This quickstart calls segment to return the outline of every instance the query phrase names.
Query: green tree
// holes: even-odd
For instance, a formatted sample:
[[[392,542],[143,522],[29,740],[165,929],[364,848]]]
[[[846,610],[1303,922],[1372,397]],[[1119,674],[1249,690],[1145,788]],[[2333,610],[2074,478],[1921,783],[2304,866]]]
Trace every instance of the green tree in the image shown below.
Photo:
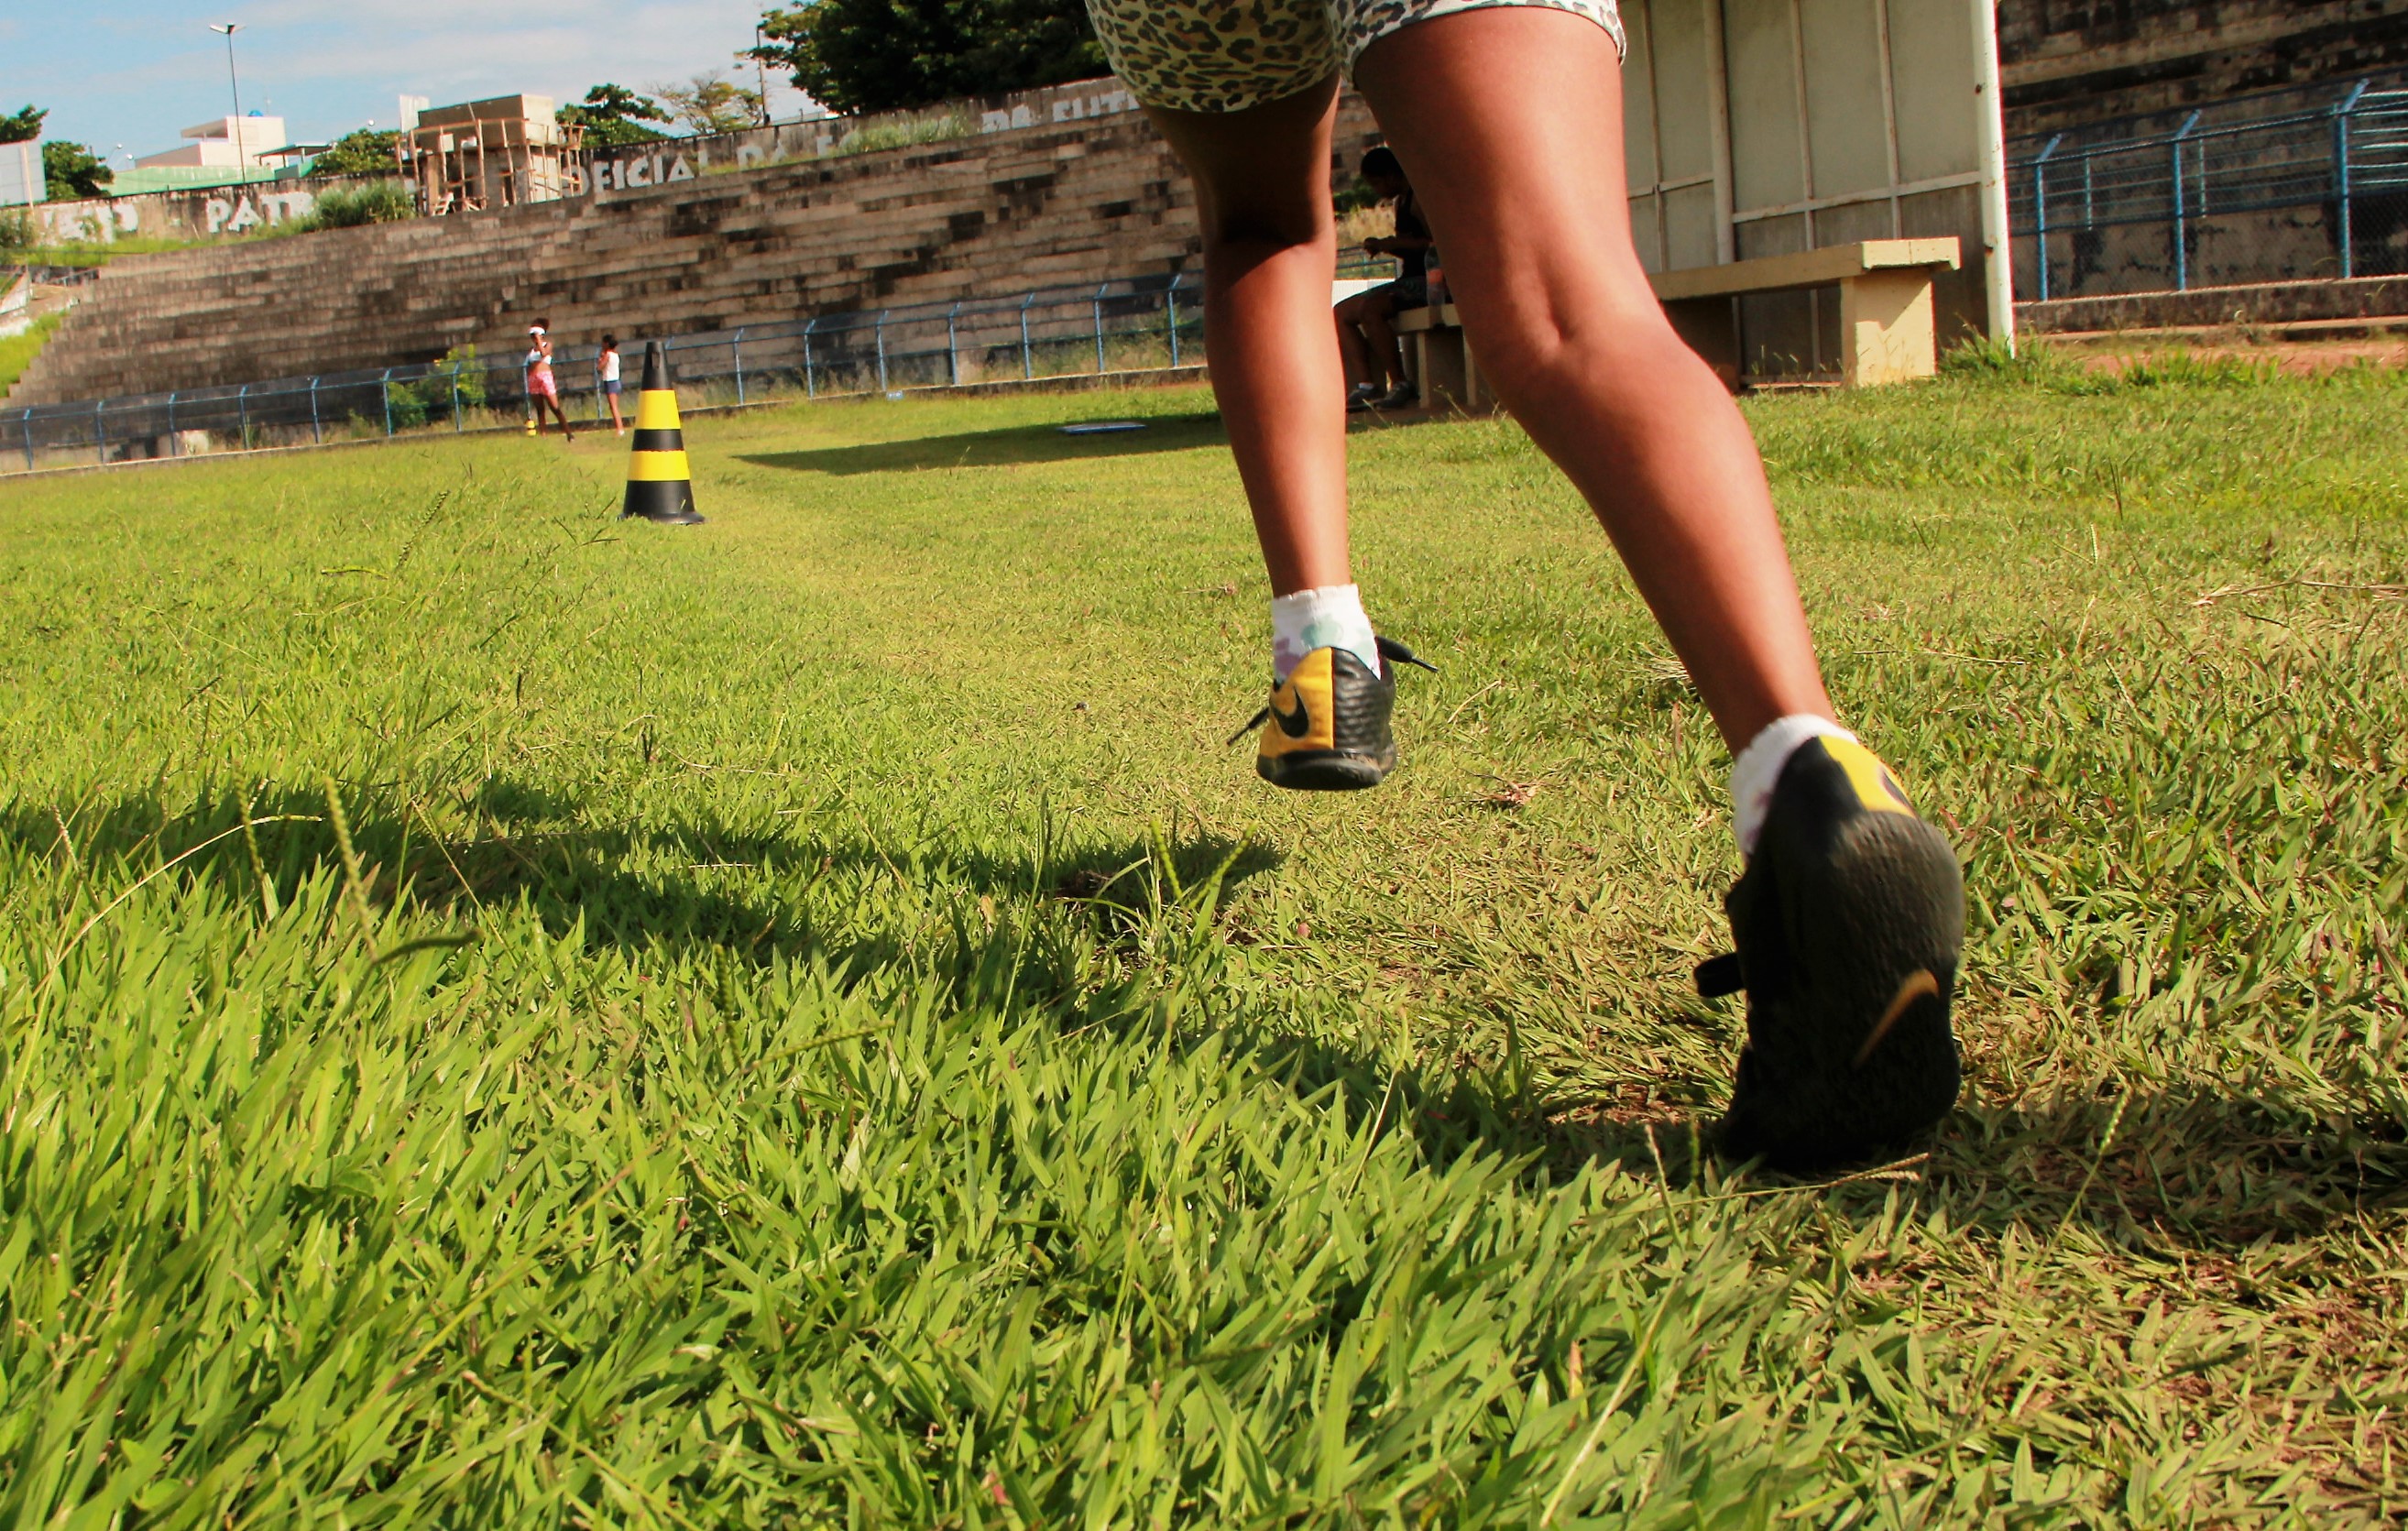
[[[390,176],[396,168],[395,150],[400,136],[398,131],[360,128],[346,135],[312,162],[313,174],[352,176]]]
[[[41,146],[48,198],[54,201],[70,201],[103,196],[114,172],[84,144],[54,139]]]
[[[589,148],[610,148],[660,139],[666,136],[646,122],[668,122],[669,117],[657,102],[617,84],[606,82],[590,88],[582,101],[563,106],[555,114],[561,122],[584,128],[583,144]]]
[[[796,8],[769,8],[762,20],[766,44],[744,54],[790,71],[796,85],[834,110],[849,113],[915,107],[956,97],[988,95],[1103,75],[1107,67],[1082,0],[809,0]]]
[[[12,115],[0,115],[0,143],[24,142],[38,138],[48,109],[37,107],[29,103]]]
[[[681,122],[698,135],[733,132],[758,124],[762,120],[762,94],[734,83],[716,71],[697,75],[682,85],[662,85],[652,88]]]

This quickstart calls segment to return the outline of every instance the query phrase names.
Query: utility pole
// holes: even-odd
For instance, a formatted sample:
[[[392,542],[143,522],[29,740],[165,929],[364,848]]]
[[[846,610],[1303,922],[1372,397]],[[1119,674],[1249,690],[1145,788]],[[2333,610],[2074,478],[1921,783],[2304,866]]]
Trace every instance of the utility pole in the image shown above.
[[[234,34],[240,28],[238,23],[209,23],[209,29],[226,36],[230,85],[234,108],[234,142],[236,152],[237,179],[246,167],[242,134],[242,113],[239,101],[238,79],[236,73]]]

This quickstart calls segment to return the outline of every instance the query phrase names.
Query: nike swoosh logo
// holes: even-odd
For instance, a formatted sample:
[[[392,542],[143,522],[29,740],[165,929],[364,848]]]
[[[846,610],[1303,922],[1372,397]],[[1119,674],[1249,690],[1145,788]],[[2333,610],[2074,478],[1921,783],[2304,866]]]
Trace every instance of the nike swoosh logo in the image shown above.
[[[1292,712],[1281,710],[1274,701],[1269,709],[1273,718],[1284,735],[1291,738],[1301,738],[1310,731],[1311,723],[1309,713],[1300,695],[1297,695]]]

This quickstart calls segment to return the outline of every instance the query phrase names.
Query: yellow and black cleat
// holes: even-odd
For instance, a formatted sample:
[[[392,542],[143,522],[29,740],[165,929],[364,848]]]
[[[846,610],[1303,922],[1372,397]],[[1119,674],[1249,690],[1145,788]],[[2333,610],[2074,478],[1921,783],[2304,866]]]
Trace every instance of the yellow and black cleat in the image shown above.
[[[1233,744],[1250,729],[1261,728],[1256,764],[1257,774],[1273,785],[1293,790],[1344,791],[1374,787],[1396,766],[1398,755],[1390,723],[1395,694],[1394,667],[1400,663],[1436,670],[1401,644],[1382,637],[1376,641],[1384,665],[1378,674],[1349,651],[1326,647],[1310,651],[1284,680],[1274,683],[1269,704],[1231,738]]]
[[[623,515],[667,524],[694,524],[705,520],[695,508],[689,466],[676,397],[668,379],[666,357],[658,342],[647,342]]]
[[[1918,817],[1885,764],[1853,740],[1817,737],[1797,748],[1782,769],[1754,855],[1725,900],[1737,952],[1698,967],[1698,988],[1708,996],[1746,990],[1748,1036],[1740,1056],[1731,1104],[1719,1133],[1722,1151],[1737,1159],[1762,1156],[1778,1168],[1804,1172],[1872,1158],[1900,1148],[1939,1123],[1952,1109],[1960,1085],[1960,1060],[1949,1020],[1965,920],[1961,871],[1947,839]]]

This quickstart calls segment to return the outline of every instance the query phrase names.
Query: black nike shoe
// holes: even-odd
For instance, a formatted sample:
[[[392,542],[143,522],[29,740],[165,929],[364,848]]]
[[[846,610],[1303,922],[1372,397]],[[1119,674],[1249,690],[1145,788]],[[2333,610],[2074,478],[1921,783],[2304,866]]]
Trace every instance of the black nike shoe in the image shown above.
[[[1310,651],[1285,680],[1274,683],[1269,703],[1230,738],[1233,744],[1251,729],[1261,728],[1256,766],[1258,775],[1273,785],[1293,790],[1344,791],[1375,787],[1397,765],[1397,751],[1391,727],[1397,664],[1409,664],[1436,671],[1403,645],[1384,637],[1376,639],[1384,665],[1376,673],[1350,651],[1326,647]]]
[[[1965,918],[1961,874],[1952,849],[1937,830],[1918,818],[1885,766],[1859,744],[1821,737],[1800,746],[1783,766],[1753,858],[1725,900],[1737,951],[1699,966],[1697,984],[1708,997],[1745,989],[1750,1012],[1729,1110],[1719,1130],[1720,1149],[1732,1158],[1762,1157],[1783,1170],[1808,1171],[1883,1156],[1935,1125],[1952,1109],[1960,1086],[1960,1062],[1949,1018]]]

